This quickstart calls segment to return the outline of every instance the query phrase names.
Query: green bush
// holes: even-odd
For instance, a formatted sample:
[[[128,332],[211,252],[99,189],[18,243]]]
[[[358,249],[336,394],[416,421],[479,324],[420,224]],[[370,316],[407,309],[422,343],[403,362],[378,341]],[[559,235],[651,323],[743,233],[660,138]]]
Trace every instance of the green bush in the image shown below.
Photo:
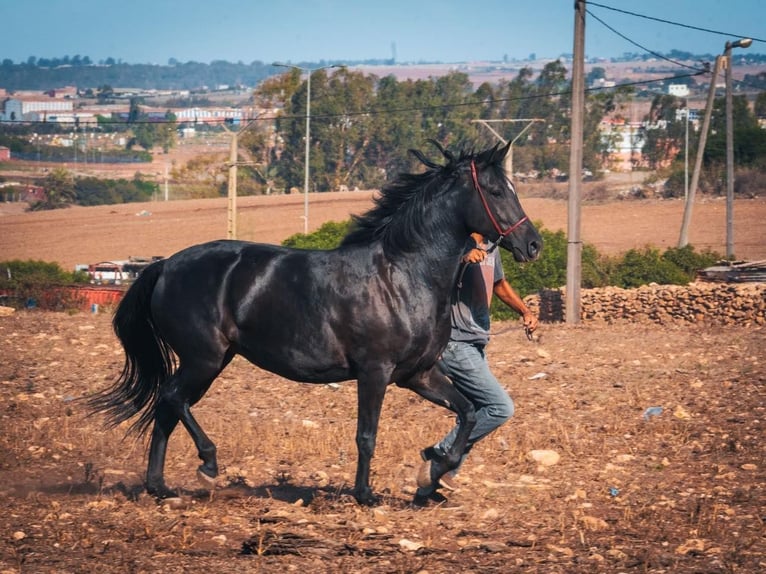
[[[611,285],[626,288],[632,288],[651,283],[666,284],[686,284],[694,279],[697,271],[713,264],[723,257],[709,250],[697,254],[691,245],[681,248],[670,248],[662,253],[656,248],[632,249],[620,256],[610,257],[599,254],[595,246],[585,243],[582,249],[582,288],[593,288]],[[540,223],[535,223],[545,244],[537,261],[520,264],[515,261],[511,253],[501,249],[502,263],[507,280],[522,297],[547,289],[558,289],[566,285],[567,257],[567,238],[563,231],[554,232],[544,229]],[[300,234],[293,235],[283,242],[285,246],[308,249],[331,249],[337,247],[350,228],[351,220],[342,223],[332,222],[326,223],[317,231],[308,235]],[[496,319],[507,319],[515,316],[514,312],[496,298],[492,302],[492,316]]]
[[[66,300],[67,296],[63,291],[56,293],[54,288],[89,282],[86,272],[80,271],[71,273],[65,271],[56,263],[33,260],[11,260],[0,262],[0,293],[4,304],[15,306],[22,306],[32,302],[38,305],[44,302],[46,307],[65,308],[70,304]]]
[[[320,249],[324,250],[333,249],[337,247],[348,232],[353,221],[350,219],[345,222],[328,222],[324,224],[316,231],[307,235],[301,233],[292,235],[283,241],[282,245],[288,247],[304,249]]]
[[[712,251],[708,250],[696,253],[692,245],[688,245],[682,248],[669,248],[663,253],[662,258],[679,268],[685,275],[687,279],[686,283],[694,280],[698,271],[705,268],[713,265],[724,258],[722,255]]]
[[[626,252],[622,257],[617,259],[610,275],[610,284],[624,288],[632,288],[651,283],[666,284],[685,284],[689,282],[688,274],[670,260],[663,257],[659,250],[651,247],[646,247],[642,250],[632,249]]]

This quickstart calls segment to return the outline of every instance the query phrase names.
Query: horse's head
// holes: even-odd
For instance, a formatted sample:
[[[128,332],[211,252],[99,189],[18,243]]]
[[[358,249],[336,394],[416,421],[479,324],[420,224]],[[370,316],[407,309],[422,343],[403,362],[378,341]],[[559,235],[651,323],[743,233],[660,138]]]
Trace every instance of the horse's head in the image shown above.
[[[472,231],[476,231],[513,253],[515,259],[520,262],[534,260],[539,256],[542,246],[542,239],[537,230],[525,214],[513,185],[502,166],[510,145],[496,146],[478,154],[470,160],[470,184],[476,197],[471,203],[471,208],[466,221]]]
[[[519,262],[535,260],[539,255],[542,248],[542,239],[535,227],[525,214],[515,190],[503,167],[503,161],[510,146],[496,146],[466,159],[465,178],[471,199],[467,202],[466,223],[469,232],[480,232],[486,239],[497,243],[514,254],[514,258]]]

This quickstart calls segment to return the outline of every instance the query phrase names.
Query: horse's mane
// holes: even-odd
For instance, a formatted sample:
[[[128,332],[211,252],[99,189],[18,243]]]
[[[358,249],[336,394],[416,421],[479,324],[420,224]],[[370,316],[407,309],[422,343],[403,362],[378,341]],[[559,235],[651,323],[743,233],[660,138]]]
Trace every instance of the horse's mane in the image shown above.
[[[428,209],[430,203],[445,190],[449,189],[463,167],[473,161],[476,165],[494,169],[496,176],[503,174],[501,161],[502,155],[496,153],[497,145],[477,154],[463,148],[455,155],[433,140],[429,141],[439,149],[446,161],[443,165],[429,160],[420,150],[408,149],[427,169],[421,173],[403,173],[384,186],[374,200],[375,206],[363,215],[354,216],[351,230],[342,241],[342,246],[372,243],[377,240],[382,242],[384,251],[390,256],[413,252],[422,242],[430,240],[426,231],[435,224],[439,226],[445,213]]]

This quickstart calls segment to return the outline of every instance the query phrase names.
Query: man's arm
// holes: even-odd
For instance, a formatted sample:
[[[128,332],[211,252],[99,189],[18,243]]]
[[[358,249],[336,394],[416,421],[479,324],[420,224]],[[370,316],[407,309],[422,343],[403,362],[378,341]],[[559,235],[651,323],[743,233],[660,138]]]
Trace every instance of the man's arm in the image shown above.
[[[530,332],[534,331],[538,327],[539,321],[538,317],[526,306],[521,298],[504,277],[495,283],[493,289],[494,294],[503,302],[521,315],[524,326]]]

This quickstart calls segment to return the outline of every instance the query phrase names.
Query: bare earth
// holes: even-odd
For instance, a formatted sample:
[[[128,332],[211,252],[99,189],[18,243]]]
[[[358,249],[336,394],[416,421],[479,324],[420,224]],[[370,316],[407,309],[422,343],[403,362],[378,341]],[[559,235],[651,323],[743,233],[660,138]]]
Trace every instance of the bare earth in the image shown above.
[[[189,245],[227,237],[227,199],[221,198],[72,208],[45,212],[26,213],[20,204],[0,204],[0,258],[5,259],[39,259],[58,262],[66,269],[72,269],[74,265],[126,259],[130,256],[167,256]],[[650,245],[663,249],[677,245],[684,208],[681,200],[645,200],[641,201],[611,201],[604,203],[584,203],[582,209],[582,240],[595,245],[602,253],[615,254]],[[238,238],[251,241],[278,243],[293,234],[303,232],[304,199],[302,195],[277,195],[238,198]],[[734,211],[734,237],[736,257],[752,261],[766,259],[766,198],[736,199]],[[309,229],[313,231],[326,221],[344,221],[352,214],[361,214],[372,206],[373,192],[335,192],[309,195]],[[694,206],[689,241],[699,250],[709,248],[721,253],[726,253],[725,202],[721,199],[705,199]],[[567,229],[567,201],[528,197],[522,201],[530,218],[552,231]]]
[[[372,476],[380,506],[360,508],[350,495],[355,468],[355,384],[307,386],[285,381],[236,358],[193,411],[218,446],[219,460],[227,468],[212,493],[195,482],[196,452],[182,428],[172,437],[167,464],[167,483],[180,489],[181,500],[158,504],[141,492],[146,443],[123,438],[124,428],[104,431],[100,417],[88,417],[79,399],[112,383],[122,367],[122,351],[111,331],[109,311],[97,314],[24,311],[0,319],[0,573],[77,572],[210,572],[509,573],[752,573],[766,570],[766,458],[763,443],[766,418],[766,329],[750,326],[544,325],[533,344],[512,324],[499,324],[487,356],[516,401],[516,416],[475,448],[458,479],[462,489],[449,495],[450,507],[411,509],[420,449],[435,442],[453,423],[448,411],[392,386],[385,402]],[[0,205],[0,252],[3,258],[58,260],[64,267],[137,255],[168,255],[188,245],[226,236],[226,201],[217,199],[81,208],[39,213],[19,213],[12,205]],[[608,254],[648,244],[663,248],[676,245],[683,207],[677,200],[585,204],[582,237]],[[240,198],[240,238],[274,243],[302,230],[303,198],[299,196]],[[751,260],[766,259],[766,200],[736,200],[736,254]],[[371,192],[310,195],[310,227],[369,209]],[[708,200],[695,206],[691,242],[699,248],[725,249],[724,202]],[[530,216],[551,230],[566,229],[566,201],[529,198],[523,202]],[[530,459],[532,450],[552,450],[561,458],[547,467]],[[644,419],[647,407],[663,407],[660,415]]]
[[[382,503],[374,508],[359,507],[349,495],[355,469],[355,384],[307,386],[285,381],[236,358],[196,408],[195,414],[216,443],[225,471],[213,493],[200,489],[195,480],[196,452],[182,428],[172,438],[167,465],[168,484],[181,488],[181,499],[159,505],[142,493],[144,442],[122,441],[124,428],[105,432],[98,417],[87,418],[79,398],[110,383],[122,366],[121,350],[110,330],[109,314],[18,312],[0,320],[0,572],[167,572],[252,572],[589,573],[593,572],[754,573],[766,570],[766,461],[762,444],[766,423],[766,329],[750,327],[664,327],[630,324],[573,327],[545,324],[538,342],[528,343],[517,328],[495,336],[488,352],[494,370],[512,393],[518,409],[513,419],[475,448],[458,479],[462,489],[449,495],[450,507],[411,509],[419,450],[437,440],[453,422],[447,411],[393,386],[384,405],[372,478]],[[544,466],[530,460],[532,450],[552,450],[561,457],[557,464]],[[660,415],[644,419],[646,408],[662,406]]]

